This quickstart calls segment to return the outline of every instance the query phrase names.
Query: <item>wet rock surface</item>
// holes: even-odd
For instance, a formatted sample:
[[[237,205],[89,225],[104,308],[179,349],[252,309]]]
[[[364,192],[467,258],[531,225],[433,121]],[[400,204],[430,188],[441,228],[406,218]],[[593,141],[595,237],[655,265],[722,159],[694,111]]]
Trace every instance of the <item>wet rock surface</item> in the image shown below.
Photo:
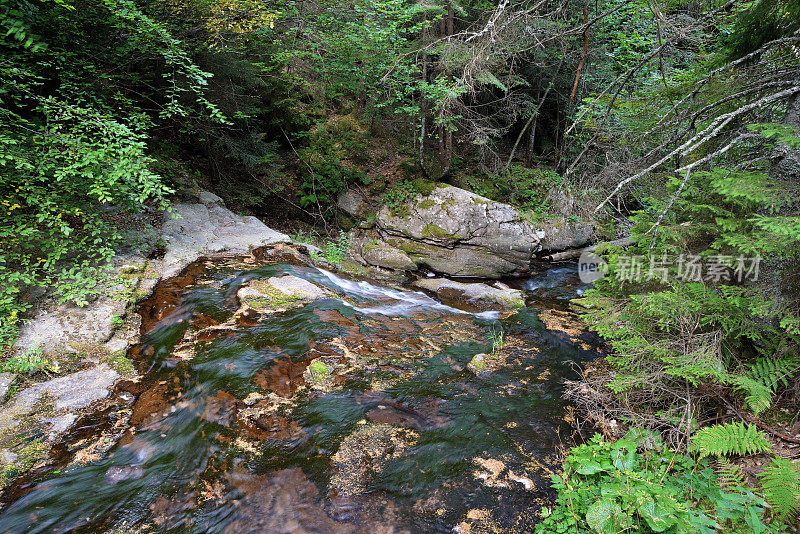
[[[106,423],[110,440],[86,436],[68,469],[26,482],[27,490],[0,512],[0,531],[48,530],[46,525],[58,524],[61,528],[101,531],[111,524],[160,531],[171,528],[203,532],[435,532],[493,524],[501,531],[529,531],[539,505],[529,504],[547,482],[532,466],[574,430],[560,417],[560,383],[588,353],[545,329],[536,312],[526,308],[479,312],[452,307],[416,291],[386,287],[302,265],[274,249],[270,260],[233,258],[213,263],[201,259],[172,280],[162,281],[142,308],[143,336],[130,355],[148,374],[139,381],[124,381],[127,417]],[[238,298],[243,288],[267,287],[296,302],[286,307],[281,299],[253,308]],[[490,372],[477,374],[467,368],[476,355],[493,353]],[[503,347],[494,348],[489,334],[505,332]]]
[[[68,363],[66,367],[82,369],[46,381],[31,384],[29,377],[23,382],[23,388],[0,406],[0,435],[16,426],[20,418],[30,419],[29,426],[41,427],[50,442],[71,427],[83,409],[108,395],[115,381],[123,374],[130,376],[136,373],[124,355],[138,341],[141,327],[152,328],[154,317],[147,317],[145,326],[134,309],[136,303],[151,294],[159,280],[174,277],[180,282],[191,279],[195,273],[182,272],[192,262],[205,255],[223,253],[244,254],[264,245],[290,241],[287,236],[271,229],[254,217],[240,217],[225,208],[220,197],[208,192],[199,192],[199,203],[175,203],[171,213],[162,213],[164,220],[159,236],[165,245],[163,258],[151,257],[138,246],[110,260],[107,273],[100,278],[96,298],[84,306],[61,304],[44,288],[37,288],[36,305],[31,317],[23,326],[13,348],[17,354],[40,355],[48,361]],[[164,288],[157,297],[160,305],[149,308],[153,316],[164,316],[173,311],[174,289],[181,283]],[[6,395],[11,381],[0,378],[0,403]],[[53,404],[52,410],[38,410],[43,402]],[[43,373],[34,377],[42,381]]]
[[[44,399],[50,403],[55,413],[85,408],[95,401],[106,397],[115,381],[121,376],[103,363],[93,368],[46,381],[23,390],[17,394],[8,402],[0,407],[0,427],[4,428],[13,427],[18,423],[17,418],[28,413],[36,404]]]
[[[71,343],[106,344],[111,351],[124,350],[135,340],[138,333],[138,325],[132,325],[128,332],[118,332],[122,325],[120,320],[128,314],[131,301],[149,294],[159,280],[177,275],[188,265],[202,256],[215,253],[246,253],[261,246],[289,241],[288,236],[269,228],[255,217],[238,217],[223,206],[220,198],[208,192],[200,192],[200,203],[178,203],[173,205],[171,214],[165,213],[160,235],[166,244],[163,259],[153,259],[129,254],[113,258],[110,265],[111,270],[98,298],[85,306],[45,304],[23,327],[15,345],[21,349],[37,348],[46,351],[69,350]]]
[[[310,300],[313,300],[329,296],[329,292],[316,285],[296,276],[287,275],[279,277],[272,277],[267,279],[267,284],[274,288],[286,296]]]
[[[481,308],[488,309],[516,308],[524,306],[523,292],[498,283],[499,287],[492,286],[484,283],[464,283],[441,278],[423,278],[415,281],[412,285],[435,293],[439,299],[446,301],[466,301]]]
[[[364,238],[357,241],[355,245],[357,254],[369,265],[387,269],[402,271],[414,270],[418,267],[405,252],[384,242],[373,239]]]
[[[526,274],[531,271],[531,262],[540,251],[554,251],[583,246],[593,238],[593,228],[589,223],[569,222],[562,217],[542,222],[529,220],[518,209],[459,188],[438,183],[428,194],[421,194],[402,205],[393,207],[385,206],[378,211],[376,219],[377,232],[369,233],[358,240],[356,251],[365,264],[396,270],[412,270],[423,267],[451,276],[494,278]],[[356,217],[363,209],[363,199],[353,192],[340,197],[340,208]]]
[[[202,197],[200,203],[182,203],[173,206],[173,216],[165,220],[162,230],[162,236],[166,243],[166,251],[163,261],[162,276],[166,278],[177,274],[188,264],[205,255],[217,253],[246,253],[258,247],[280,242],[290,242],[289,237],[268,227],[257,218],[250,216],[239,216],[222,206],[219,197],[209,198],[207,192],[204,203]]]

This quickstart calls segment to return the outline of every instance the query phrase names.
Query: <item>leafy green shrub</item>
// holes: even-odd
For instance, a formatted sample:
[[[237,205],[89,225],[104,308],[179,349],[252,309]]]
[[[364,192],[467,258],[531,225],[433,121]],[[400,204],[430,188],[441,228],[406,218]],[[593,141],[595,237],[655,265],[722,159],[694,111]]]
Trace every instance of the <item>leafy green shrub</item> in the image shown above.
[[[323,238],[316,234],[300,231],[290,236],[293,242],[310,244],[321,249],[321,253],[312,250],[310,254],[311,258],[317,260],[320,256],[333,265],[340,265],[346,262],[351,242],[351,235],[341,230],[339,236],[333,239],[327,238]]]
[[[337,265],[343,264],[347,259],[350,246],[350,234],[341,231],[338,238],[331,240],[326,240],[322,247],[322,254],[325,259],[332,264]]]
[[[411,182],[405,180],[396,183],[386,192],[382,195],[381,200],[382,204],[388,207],[395,216],[402,216],[407,210],[405,204],[416,196],[417,191]]]
[[[560,493],[553,511],[545,510],[546,518],[536,528],[536,533],[604,533],[635,532],[706,533],[743,531],[764,532],[773,530],[765,524],[767,508],[765,500],[753,490],[739,486],[721,487],[714,472],[705,459],[696,460],[667,449],[654,433],[634,429],[616,442],[606,442],[597,434],[586,444],[574,448],[564,462],[563,474],[552,476],[553,486]]]
[[[151,18],[129,0],[86,1],[78,9],[60,0],[47,0],[35,3],[0,0],[0,26],[14,30],[0,33],[2,100],[0,104],[0,243],[0,345],[7,345],[14,339],[20,318],[28,307],[23,295],[33,285],[54,286],[61,299],[84,304],[96,288],[99,266],[113,254],[120,237],[111,215],[113,210],[141,210],[147,202],[163,207],[171,190],[155,171],[158,165],[148,149],[149,131],[161,120],[188,120],[191,116],[212,123],[225,122],[220,112],[204,95],[209,75],[192,62],[182,42],[172,37],[166,25]]]
[[[300,157],[306,165],[303,170],[301,188],[300,206],[306,207],[315,204],[326,206],[332,204],[336,194],[352,184],[368,184],[370,179],[364,172],[354,166],[353,162],[363,160],[365,152],[363,148],[364,135],[354,129],[341,128],[339,124],[327,125],[314,131],[310,135],[309,146],[300,152]]]
[[[41,349],[36,348],[26,350],[17,352],[2,363],[2,371],[17,374],[27,374],[32,375],[43,371],[48,372],[57,373],[60,371],[58,362],[54,361],[43,356]]]
[[[564,181],[562,177],[553,170],[545,169],[530,169],[520,165],[512,164],[499,178],[510,186],[510,202],[524,209],[530,209],[536,211],[543,211],[547,208],[546,197],[552,188],[562,185]]]

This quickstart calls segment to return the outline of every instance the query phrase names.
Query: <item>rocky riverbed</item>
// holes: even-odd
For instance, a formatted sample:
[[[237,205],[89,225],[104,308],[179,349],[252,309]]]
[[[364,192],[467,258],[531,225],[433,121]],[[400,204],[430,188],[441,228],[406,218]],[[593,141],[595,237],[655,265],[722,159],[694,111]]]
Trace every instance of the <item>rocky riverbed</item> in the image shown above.
[[[172,278],[161,280],[139,307],[142,337],[127,353],[141,376],[117,381],[106,400],[89,408],[57,444],[50,464],[40,466],[3,492],[0,532],[47,531],[52,527],[98,531],[135,531],[336,532],[526,531],[537,519],[539,506],[550,498],[548,475],[558,462],[558,444],[572,439],[576,429],[560,396],[562,379],[575,376],[575,365],[594,357],[596,340],[572,317],[541,307],[520,289],[437,281],[462,293],[444,303],[426,293],[315,268],[301,251],[277,243],[243,255],[195,261]],[[522,303],[481,297],[522,293]]]
[[[419,267],[449,272],[440,251],[464,249],[471,259],[502,253],[488,271],[470,267],[453,273],[493,277],[530,272],[532,256],[551,235],[527,226],[503,205],[483,208],[484,228],[463,241],[419,234],[434,249],[427,255],[406,254],[395,266],[365,260],[387,242],[370,247],[356,240],[356,258],[382,272],[416,271],[409,282],[415,290],[344,277],[315,267],[303,248],[284,246],[290,239],[253,218],[234,215],[212,193],[200,192],[198,201],[176,204],[160,226],[158,255],[133,251],[113,259],[100,296],[86,307],[53,304],[44,294],[16,346],[62,363],[50,379],[34,382],[7,375],[0,382],[10,388],[0,409],[0,458],[4,489],[2,500],[13,505],[0,519],[1,530],[8,530],[15,516],[44,500],[68,498],[62,489],[52,492],[40,483],[62,468],[77,474],[57,477],[59,488],[84,480],[87,490],[106,496],[102,506],[93,498],[81,510],[98,529],[114,516],[159,529],[177,525],[182,510],[198,509],[197,494],[216,503],[232,490],[249,504],[227,526],[268,525],[255,517],[274,512],[298,523],[301,533],[328,525],[326,531],[393,531],[395,522],[410,532],[423,527],[410,518],[408,506],[436,512],[423,523],[455,525],[466,533],[472,525],[529,524],[528,512],[504,518],[470,503],[437,498],[440,486],[415,483],[414,495],[432,492],[425,502],[391,498],[376,503],[367,488],[422,452],[421,444],[438,433],[467,432],[484,408],[486,387],[503,397],[521,392],[528,403],[542,395],[547,408],[521,418],[517,400],[506,406],[510,417],[501,417],[506,433],[531,424],[550,437],[538,436],[521,457],[497,459],[498,450],[446,445],[461,465],[474,465],[474,474],[457,485],[521,490],[545,497],[547,472],[523,467],[532,458],[555,458],[553,430],[572,432],[557,395],[561,378],[571,373],[571,364],[595,354],[591,337],[582,340],[580,321],[545,308],[531,314],[532,295],[524,284],[511,287],[500,281],[454,280],[418,272]],[[164,493],[149,505],[150,512],[134,520],[121,510],[139,490],[121,491],[135,481],[159,485],[165,481],[149,467],[156,458],[180,459],[187,426],[168,422],[179,412],[228,430],[203,430],[198,461],[215,463],[244,452],[233,470],[195,472],[177,500]],[[252,367],[249,354],[222,357],[228,378],[185,382],[189,374],[204,369],[209,347],[230,342],[270,357]],[[316,443],[319,431],[339,444],[327,453],[326,485],[309,471],[313,448],[288,454],[285,444]],[[445,207],[435,216],[424,206],[409,216],[407,230],[381,235],[413,242],[416,230],[460,214]],[[279,497],[290,501],[281,511],[263,509],[263,499],[275,498],[273,485],[286,480],[296,483],[299,493]],[[318,415],[337,418],[358,406],[346,426],[309,422],[309,407],[333,402]],[[278,464],[295,466],[261,475],[252,463],[263,456],[265,445]],[[41,517],[44,530],[49,521],[85,523],[57,507]],[[481,207],[480,198],[439,187],[444,205],[456,198]],[[438,394],[422,393],[416,380],[436,380],[451,384]],[[579,290],[570,277],[555,285],[559,296]],[[523,249],[506,251],[503,245],[524,234]],[[469,408],[455,400],[465,394],[479,404]],[[273,335],[264,347],[257,336],[265,327]],[[380,223],[385,230],[397,214],[384,213]],[[322,508],[299,512],[321,498],[327,503]],[[534,302],[554,297],[547,288]],[[520,435],[514,448],[529,439]],[[156,440],[140,438],[155,432]]]
[[[138,341],[141,327],[140,315],[135,312],[135,303],[149,296],[158,282],[177,274],[197,258],[234,254],[246,254],[259,246],[290,241],[287,236],[271,229],[254,217],[240,217],[225,208],[220,198],[208,192],[199,192],[197,202],[174,203],[170,212],[155,214],[162,223],[155,241],[163,250],[156,257],[134,250],[112,259],[97,291],[98,298],[84,306],[56,303],[45,288],[38,289],[34,315],[25,323],[14,349],[46,359],[57,365],[48,373],[54,377],[37,383],[10,373],[0,374],[0,421],[0,483],[8,483],[17,475],[47,461],[49,448],[82,416],[103,402],[120,378],[137,379],[138,375],[125,353]]]

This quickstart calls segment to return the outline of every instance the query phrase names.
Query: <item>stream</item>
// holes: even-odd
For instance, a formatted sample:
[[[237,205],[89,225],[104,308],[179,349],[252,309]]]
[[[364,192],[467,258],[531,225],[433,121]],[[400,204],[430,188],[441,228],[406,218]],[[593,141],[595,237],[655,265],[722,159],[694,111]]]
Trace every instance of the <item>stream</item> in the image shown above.
[[[141,304],[142,340],[128,352],[144,379],[119,383],[111,407],[80,421],[60,451],[61,464],[16,486],[0,514],[0,532],[200,532],[333,533],[528,532],[539,519],[539,509],[553,498],[548,477],[559,466],[559,450],[580,439],[576,424],[561,394],[563,379],[576,379],[580,364],[595,357],[600,343],[565,307],[583,289],[574,266],[555,266],[525,280],[508,282],[525,291],[527,306],[518,310],[481,310],[455,302],[440,302],[418,291],[390,287],[306,265],[285,253],[251,263],[235,260],[195,262],[180,275],[160,283],[153,295]],[[249,282],[288,275],[298,277],[327,290],[327,297],[308,302],[286,302],[271,309],[242,309],[236,292]],[[478,373],[468,365],[476,354],[492,352],[492,341],[502,333],[503,341],[491,369]]]

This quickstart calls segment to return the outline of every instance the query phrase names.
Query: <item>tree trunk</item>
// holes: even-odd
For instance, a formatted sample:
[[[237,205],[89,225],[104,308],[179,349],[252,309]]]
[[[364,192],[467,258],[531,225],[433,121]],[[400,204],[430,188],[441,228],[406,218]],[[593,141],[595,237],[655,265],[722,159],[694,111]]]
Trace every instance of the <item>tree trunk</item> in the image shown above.
[[[534,153],[535,137],[537,125],[537,121],[538,113],[536,118],[535,116],[532,124],[528,143],[526,152],[525,163],[526,167],[531,167]]]
[[[452,131],[447,127],[443,125],[444,137],[444,151],[442,161],[440,179],[448,183],[446,177],[449,173],[452,160]]]
[[[588,11],[585,4],[582,7],[584,26],[583,36],[584,40],[581,59],[577,68],[576,74],[572,90],[570,96],[570,102],[573,102],[577,93],[579,82],[588,51]]]
[[[419,163],[423,174],[427,174],[425,166],[425,139],[427,134],[426,129],[426,114],[424,97],[422,97],[420,101],[420,134],[419,157]],[[422,80],[427,81],[427,54],[423,53],[422,56]]]
[[[446,25],[447,36],[452,36],[454,32],[454,10],[452,2],[448,2],[447,5],[447,27]]]
[[[771,162],[769,174],[773,178],[791,182],[795,184],[800,184],[800,149],[792,148],[785,144],[781,144],[775,147],[771,156]],[[800,129],[800,93],[795,93],[788,103],[787,109],[787,113],[782,124],[792,127],[796,129]]]

